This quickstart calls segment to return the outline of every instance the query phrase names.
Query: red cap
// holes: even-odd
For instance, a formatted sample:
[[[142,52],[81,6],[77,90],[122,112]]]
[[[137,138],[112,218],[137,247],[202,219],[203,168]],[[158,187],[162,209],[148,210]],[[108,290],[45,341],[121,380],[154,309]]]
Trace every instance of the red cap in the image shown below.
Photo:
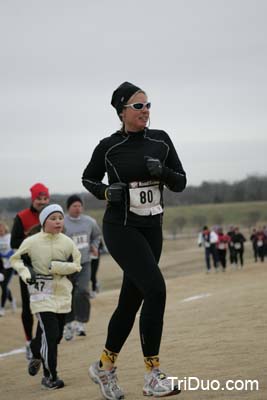
[[[36,183],[30,188],[32,201],[33,201],[39,196],[43,196],[50,197],[48,188],[44,185],[41,183]]]

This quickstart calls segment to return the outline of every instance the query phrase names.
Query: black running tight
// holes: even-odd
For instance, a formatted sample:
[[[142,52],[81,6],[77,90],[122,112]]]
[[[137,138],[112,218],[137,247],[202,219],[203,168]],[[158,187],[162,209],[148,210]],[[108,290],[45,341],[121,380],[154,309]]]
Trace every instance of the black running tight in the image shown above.
[[[119,225],[103,223],[103,231],[105,242],[111,255],[124,272],[122,286],[117,307],[111,318],[108,328],[108,334],[106,344],[107,349],[114,352],[119,353],[129,334],[133,326],[136,314],[142,304],[139,324],[140,330],[140,336],[143,353],[145,357],[158,355],[161,341],[166,295],[166,291],[164,279],[158,266],[162,248],[162,231],[161,227],[146,228],[126,227]]]
[[[100,260],[100,255],[99,253],[99,257],[95,259],[91,259],[91,277],[92,287],[92,291],[96,291],[97,289],[97,274],[99,266]]]
[[[32,312],[31,314],[30,303],[29,294],[27,285],[23,282],[21,278],[19,278],[20,288],[21,292],[22,308],[22,314],[21,314],[25,335],[27,341],[31,341],[32,339],[33,322],[34,323]]]
[[[11,303],[13,299],[11,291],[8,286],[13,275],[14,271],[12,268],[8,268],[3,270],[4,277],[4,281],[0,282],[0,286],[2,289],[1,303],[1,307],[4,308],[7,298]]]
[[[51,377],[53,381],[58,379],[57,374],[57,365],[58,345],[62,338],[63,334],[63,330],[65,322],[65,318],[66,314],[59,314],[51,312],[41,312],[36,314],[38,321],[37,329],[35,338],[32,339],[30,347],[34,358],[41,359],[42,360],[44,376]]]

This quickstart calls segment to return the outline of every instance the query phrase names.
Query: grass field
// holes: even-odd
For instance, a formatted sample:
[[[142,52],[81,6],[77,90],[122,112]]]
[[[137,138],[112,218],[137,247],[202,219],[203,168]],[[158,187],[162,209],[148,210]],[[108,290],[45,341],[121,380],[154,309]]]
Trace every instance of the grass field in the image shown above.
[[[231,225],[238,225],[244,228],[252,227],[255,225],[267,225],[267,201],[262,201],[260,202],[245,202],[213,204],[191,205],[183,205],[175,207],[166,207],[164,213],[164,230],[170,233],[173,229],[173,224],[176,218],[184,218],[186,222],[183,230],[188,232],[197,232],[199,228],[206,224],[210,226],[215,225],[222,225],[227,228]],[[103,209],[99,210],[90,210],[90,215],[97,219],[98,223],[102,224]],[[178,224],[177,230],[179,233],[179,222]]]
[[[175,229],[175,233],[187,232],[185,233],[194,234],[204,225],[221,225],[228,229],[230,225],[238,225],[243,229],[253,228],[255,225],[260,226],[267,225],[267,201],[259,201],[257,202],[247,202],[225,203],[214,204],[182,205],[174,207],[165,207],[164,212],[164,230],[167,235],[172,233]],[[104,208],[96,209],[88,210],[85,212],[95,218],[100,226],[102,226],[102,220],[104,212]],[[13,223],[13,219],[10,219],[5,222],[11,227]],[[181,218],[185,220],[181,227]]]
[[[267,202],[250,202],[230,203],[214,204],[192,205],[173,207],[174,208],[168,207],[165,211],[165,225],[169,226],[172,220],[177,216],[183,216],[187,221],[187,225],[191,227],[195,226],[194,221],[197,219],[196,216],[203,216],[207,218],[207,224],[211,225],[218,224],[219,219],[223,225],[241,225],[247,227],[251,220],[256,217],[260,218],[254,222],[261,223],[267,222]]]
[[[267,400],[266,362],[267,341],[266,334],[267,294],[266,290],[267,274],[267,263],[252,263],[250,243],[246,243],[245,262],[244,270],[235,270],[228,266],[227,271],[206,275],[204,267],[203,250],[195,246],[195,239],[165,240],[161,265],[167,284],[168,293],[161,353],[162,368],[170,375],[182,378],[195,377],[204,381],[217,379],[223,387],[227,380],[258,380],[259,390],[226,391],[200,390],[189,391],[184,389],[180,395],[172,398],[188,400],[255,400]],[[53,392],[42,391],[40,385],[41,375],[30,377],[27,373],[27,365],[24,354],[0,356],[0,369],[1,400],[13,400],[19,396],[20,400],[74,400],[100,400],[101,396],[97,385],[89,380],[87,371],[89,364],[98,358],[104,343],[108,321],[117,301],[121,277],[121,272],[110,257],[102,256],[99,275],[103,290],[92,302],[92,312],[91,319],[87,326],[87,336],[67,343],[63,340],[59,348],[59,375],[67,383],[64,389]],[[136,324],[122,351],[118,360],[118,376],[125,393],[125,400],[138,400],[144,398],[142,394],[143,374],[144,370],[138,332],[138,315]],[[19,312],[13,313],[8,309],[6,316],[0,319],[0,354],[6,353],[23,346],[24,342]],[[12,283],[13,292],[19,297],[16,276]]]

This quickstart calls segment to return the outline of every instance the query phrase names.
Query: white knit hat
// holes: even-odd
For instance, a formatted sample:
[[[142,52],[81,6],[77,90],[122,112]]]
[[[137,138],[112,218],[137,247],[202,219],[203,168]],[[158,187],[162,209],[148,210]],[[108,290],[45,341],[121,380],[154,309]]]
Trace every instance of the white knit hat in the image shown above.
[[[39,216],[39,220],[41,225],[43,226],[46,220],[52,213],[59,212],[64,216],[64,212],[61,206],[57,204],[53,204],[46,206],[41,212]]]

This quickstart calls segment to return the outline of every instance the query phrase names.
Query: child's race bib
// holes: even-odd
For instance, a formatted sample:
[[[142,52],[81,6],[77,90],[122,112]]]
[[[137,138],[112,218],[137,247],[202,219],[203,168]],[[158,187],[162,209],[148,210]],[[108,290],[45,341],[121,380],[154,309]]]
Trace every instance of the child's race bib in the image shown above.
[[[43,275],[39,274],[37,275],[36,276],[36,283],[32,285],[28,285],[28,289],[30,296],[30,301],[33,302],[45,300],[49,298],[53,293],[53,276],[51,275]]]
[[[149,181],[147,182],[133,182],[129,183],[130,208],[130,211],[136,214],[141,216],[156,215],[162,213],[163,211],[162,207],[160,203],[161,199],[161,193],[159,187],[159,181]]]

